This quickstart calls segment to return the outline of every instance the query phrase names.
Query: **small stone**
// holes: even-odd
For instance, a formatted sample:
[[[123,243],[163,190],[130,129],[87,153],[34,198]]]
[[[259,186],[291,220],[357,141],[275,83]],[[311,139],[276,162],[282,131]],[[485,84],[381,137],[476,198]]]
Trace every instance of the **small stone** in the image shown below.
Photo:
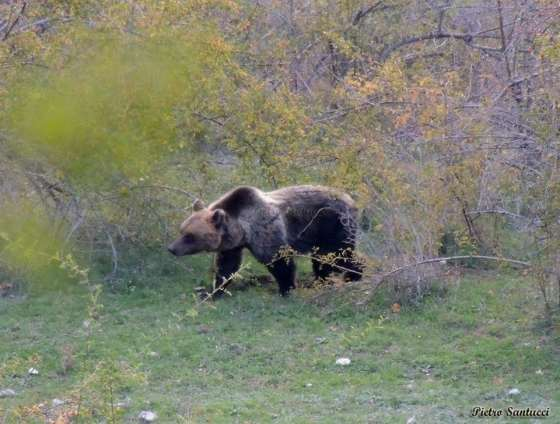
[[[89,320],[84,320],[82,324],[85,329],[88,329],[90,327],[91,323],[91,321]]]
[[[29,368],[28,373],[30,375],[39,375],[39,371],[35,368],[31,367],[33,368]]]
[[[52,400],[52,406],[56,408],[57,407],[61,406],[65,404],[65,401],[57,398],[56,398]]]
[[[142,411],[139,415],[138,417],[141,423],[149,423],[153,422],[157,420],[157,414],[151,411]]]
[[[315,341],[318,344],[322,344],[326,342],[328,340],[324,337],[317,337],[316,336]]]
[[[515,388],[513,388],[509,390],[508,393],[509,396],[516,396],[520,394],[521,393],[519,389]]]
[[[416,423],[416,419],[415,416],[411,416],[413,417],[408,418],[406,422],[406,424],[414,424]]]
[[[542,369],[538,369],[535,373],[537,375],[543,375],[544,373]]]
[[[148,353],[149,356],[154,358],[158,358],[160,355],[158,352],[152,351]]]
[[[128,397],[123,400],[116,403],[116,407],[119,409],[126,409],[130,407],[131,401]]]
[[[338,358],[336,361],[336,364],[339,365],[345,366],[350,365],[351,361],[349,358],[343,357],[342,358]]]
[[[431,365],[427,365],[426,367],[421,368],[421,370],[426,376],[430,376],[431,373],[433,368]]]
[[[309,388],[313,386],[312,383],[307,383],[306,382],[305,387]]]
[[[14,390],[10,389],[2,389],[4,390],[0,390],[0,398],[3,398],[12,397],[16,396],[16,392]]]

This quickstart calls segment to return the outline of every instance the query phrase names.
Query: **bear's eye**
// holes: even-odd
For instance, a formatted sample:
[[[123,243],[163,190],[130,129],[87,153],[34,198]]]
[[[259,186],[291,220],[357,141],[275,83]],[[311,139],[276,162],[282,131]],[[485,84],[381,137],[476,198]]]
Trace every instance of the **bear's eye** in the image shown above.
[[[183,237],[183,241],[186,243],[192,243],[196,240],[195,239],[194,235],[189,233],[190,234],[185,234]]]

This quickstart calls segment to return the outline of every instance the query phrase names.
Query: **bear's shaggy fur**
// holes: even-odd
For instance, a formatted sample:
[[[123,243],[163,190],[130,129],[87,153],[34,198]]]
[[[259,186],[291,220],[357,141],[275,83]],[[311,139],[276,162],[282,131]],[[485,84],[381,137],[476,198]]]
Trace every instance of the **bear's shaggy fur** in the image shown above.
[[[169,245],[168,250],[176,256],[189,255],[204,251],[217,252],[216,261],[217,274],[214,287],[218,287],[240,268],[243,248],[249,249],[256,259],[265,265],[278,282],[280,294],[285,295],[295,286],[295,264],[291,257],[278,257],[283,248],[290,247],[299,253],[312,253],[313,269],[316,278],[324,278],[333,272],[344,272],[346,278],[356,280],[361,277],[361,266],[355,261],[353,253],[355,245],[357,210],[353,201],[348,195],[327,187],[305,185],[288,187],[266,193],[254,187],[237,187],[205,208],[200,201],[194,202],[192,215],[182,223],[179,238]],[[319,257],[335,253],[334,258],[327,263]]]

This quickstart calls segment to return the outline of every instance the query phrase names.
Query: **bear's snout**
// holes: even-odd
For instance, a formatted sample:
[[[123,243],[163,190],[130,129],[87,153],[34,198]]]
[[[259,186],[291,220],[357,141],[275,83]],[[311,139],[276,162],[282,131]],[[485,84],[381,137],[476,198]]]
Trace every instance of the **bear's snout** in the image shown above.
[[[174,249],[173,245],[169,245],[167,248],[168,251],[172,254],[176,256],[177,256],[177,252],[175,248]]]

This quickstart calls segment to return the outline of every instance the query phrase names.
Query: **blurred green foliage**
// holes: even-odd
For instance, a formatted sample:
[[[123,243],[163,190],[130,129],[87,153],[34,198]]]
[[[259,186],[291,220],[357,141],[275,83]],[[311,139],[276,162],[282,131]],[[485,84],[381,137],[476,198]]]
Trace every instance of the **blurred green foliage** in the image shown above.
[[[134,37],[118,37],[114,34],[85,35],[79,51],[70,52],[67,65],[58,69],[34,70],[21,77],[10,93],[9,121],[18,137],[13,139],[13,147],[26,158],[45,159],[64,176],[81,185],[103,188],[123,178],[136,178],[149,173],[153,166],[176,148],[178,116],[182,105],[189,104],[201,93],[205,64],[209,58],[196,38],[187,42],[176,38],[160,36],[149,39]]]
[[[0,209],[0,263],[14,276],[35,283],[33,288],[37,289],[52,288],[70,282],[71,276],[61,268],[61,252],[71,246],[65,244],[63,236],[66,230],[65,224],[59,221],[55,223],[42,208],[38,208],[30,202],[22,200],[17,202],[9,202],[3,203]]]

